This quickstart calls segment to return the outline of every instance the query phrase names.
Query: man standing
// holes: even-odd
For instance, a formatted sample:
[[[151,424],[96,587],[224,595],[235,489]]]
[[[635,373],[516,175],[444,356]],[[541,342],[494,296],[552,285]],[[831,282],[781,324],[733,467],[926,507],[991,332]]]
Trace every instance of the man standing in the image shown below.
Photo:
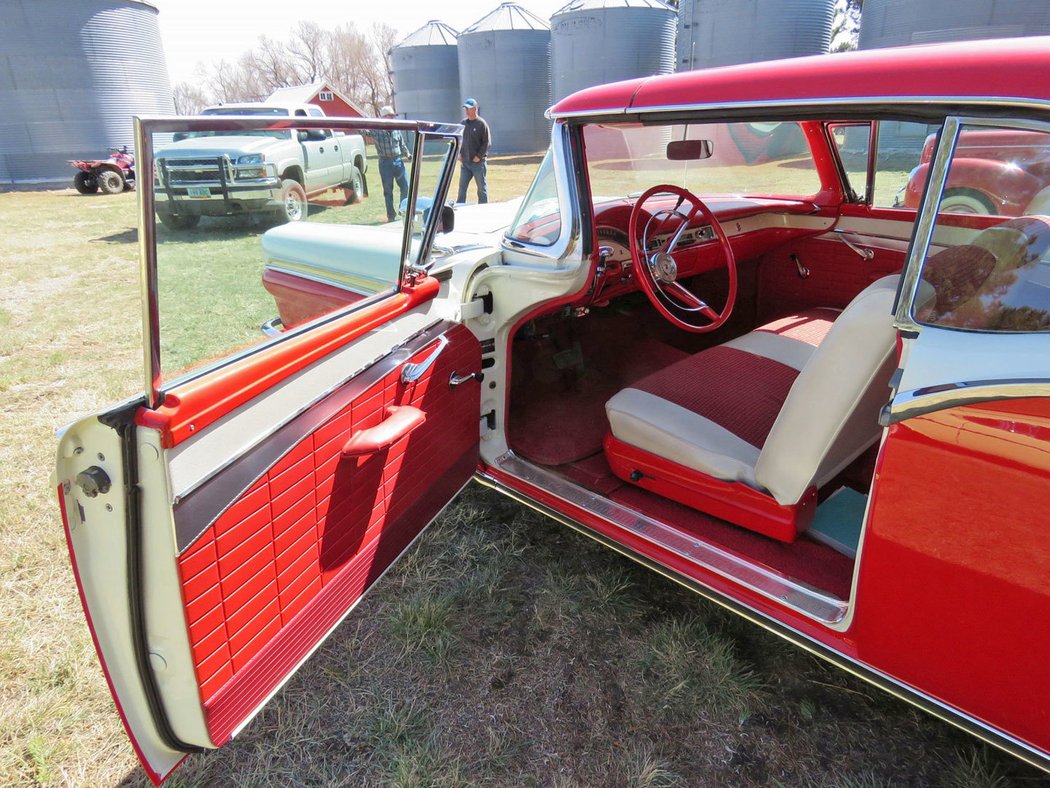
[[[478,204],[484,204],[488,202],[487,183],[487,155],[490,144],[490,132],[488,124],[478,113],[478,102],[473,98],[468,98],[464,103],[466,118],[463,122],[464,126],[462,149],[460,153],[461,163],[458,202],[463,204],[466,200],[467,188],[472,177],[476,182]]]
[[[400,193],[399,205],[407,198],[408,188],[404,162],[411,159],[402,130],[373,130],[371,134],[376,148],[388,222],[393,222],[397,217],[393,199],[393,185],[396,180]],[[383,106],[380,111],[382,118],[396,118],[395,112],[391,106]]]

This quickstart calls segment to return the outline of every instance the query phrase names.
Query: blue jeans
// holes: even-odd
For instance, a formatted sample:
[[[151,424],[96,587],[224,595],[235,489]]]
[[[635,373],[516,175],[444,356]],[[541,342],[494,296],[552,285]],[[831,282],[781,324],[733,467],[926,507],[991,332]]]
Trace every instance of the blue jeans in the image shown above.
[[[458,196],[457,202],[462,203],[466,202],[467,189],[472,177],[476,182],[478,204],[484,204],[488,202],[487,183],[486,179],[487,173],[487,161],[483,159],[479,162],[461,162]]]
[[[379,159],[379,171],[381,179],[388,221],[394,221],[396,217],[396,212],[393,200],[393,186],[396,181],[400,191],[400,202],[406,199],[408,192],[408,187],[403,160],[399,159]]]

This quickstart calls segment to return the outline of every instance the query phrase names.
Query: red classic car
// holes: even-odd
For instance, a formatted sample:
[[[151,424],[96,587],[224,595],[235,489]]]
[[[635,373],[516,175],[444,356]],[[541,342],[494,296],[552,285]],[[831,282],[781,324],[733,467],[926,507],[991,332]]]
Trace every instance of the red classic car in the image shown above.
[[[60,441],[55,482],[86,614],[127,730],[152,778],[160,781],[190,752],[222,746],[242,728],[458,491],[472,477],[540,510],[844,668],[1042,767],[1050,766],[1050,547],[1043,518],[1050,496],[1050,217],[1041,209],[985,216],[939,210],[976,140],[1013,136],[1034,152],[1050,141],[1050,38],[1021,39],[850,53],[719,68],[598,86],[565,98],[551,109],[552,143],[524,199],[513,204],[457,208],[453,229],[443,205],[456,158],[460,128],[420,122],[324,119],[326,128],[403,131],[414,152],[404,220],[386,225],[373,201],[312,213],[310,221],[264,234],[265,275],[260,277],[258,240],[169,234],[156,226],[151,184],[140,190],[147,372],[142,396],[67,428]],[[148,156],[156,136],[234,120],[168,118],[140,120],[138,150]],[[1021,205],[1047,185],[1045,172],[1030,166],[997,194],[1003,204]],[[920,201],[901,208],[894,199],[923,155],[929,161]],[[277,307],[285,328],[258,332]]]
[[[940,211],[945,212],[1015,216],[1050,213],[1050,191],[1046,187],[1050,179],[1050,150],[1043,132],[1020,129],[974,129],[963,132],[957,139],[952,171],[942,194]],[[937,144],[936,134],[930,134],[923,145],[919,165],[911,172],[904,194],[904,207],[918,208]]]

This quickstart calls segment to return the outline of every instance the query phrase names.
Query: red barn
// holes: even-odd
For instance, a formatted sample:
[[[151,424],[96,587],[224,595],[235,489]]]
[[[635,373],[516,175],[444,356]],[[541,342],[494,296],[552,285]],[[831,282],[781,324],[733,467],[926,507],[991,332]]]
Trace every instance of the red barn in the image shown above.
[[[311,84],[276,89],[266,101],[278,101],[283,103],[300,104],[311,104],[321,107],[326,115],[332,117],[367,117],[366,112],[353,101],[341,93],[324,78]]]

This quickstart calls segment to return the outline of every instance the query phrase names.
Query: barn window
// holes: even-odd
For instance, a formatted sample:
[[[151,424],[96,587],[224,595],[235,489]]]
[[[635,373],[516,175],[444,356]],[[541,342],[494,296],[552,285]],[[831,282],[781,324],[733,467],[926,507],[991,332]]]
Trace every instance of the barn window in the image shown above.
[[[320,91],[318,96],[320,101],[325,102],[329,102],[333,100],[333,93],[330,91]]]

